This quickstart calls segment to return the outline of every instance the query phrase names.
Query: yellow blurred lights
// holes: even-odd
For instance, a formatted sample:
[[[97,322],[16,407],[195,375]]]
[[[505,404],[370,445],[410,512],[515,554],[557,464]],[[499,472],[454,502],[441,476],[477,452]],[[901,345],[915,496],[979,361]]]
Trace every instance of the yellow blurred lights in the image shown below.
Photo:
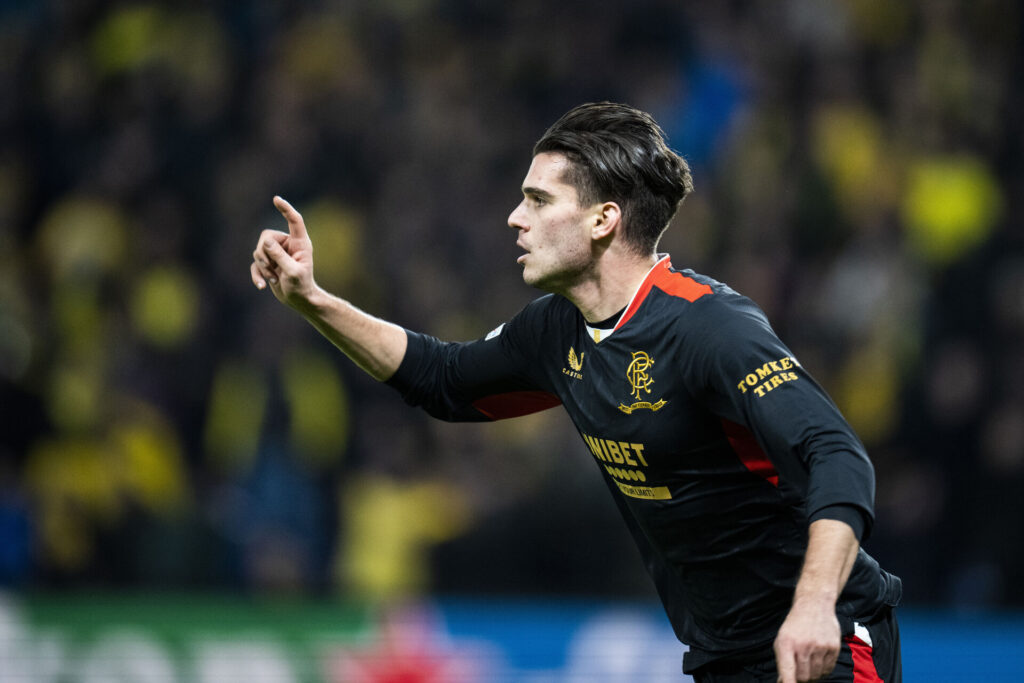
[[[282,368],[282,378],[289,407],[291,426],[291,438],[299,454],[313,465],[323,465],[339,461],[346,446],[349,430],[349,403],[343,382],[329,357],[315,352],[304,351],[291,354],[286,358]]]
[[[941,266],[950,263],[984,241],[990,234],[1003,213],[1003,199],[997,182],[990,170],[978,159],[965,156],[929,158],[918,162],[910,169],[907,192],[904,198],[902,212],[911,245],[931,264]]]
[[[252,463],[257,452],[269,395],[269,389],[264,376],[258,369],[242,362],[232,360],[224,363],[217,369],[211,390],[204,434],[204,446],[212,463],[221,471],[243,470]]]
[[[114,205],[89,197],[73,196],[58,202],[44,217],[39,227],[39,246],[55,280],[62,281],[91,277],[116,270],[123,262],[127,249],[127,219]]]
[[[148,341],[161,348],[173,348],[188,340],[196,329],[199,315],[199,290],[193,276],[179,267],[164,266],[154,268],[144,273],[131,296],[130,307],[134,327]]]
[[[816,113],[814,128],[814,151],[817,162],[829,178],[845,211],[855,218],[862,218],[865,213],[894,206],[898,200],[899,188],[897,165],[899,161],[893,149],[888,145],[877,117],[867,110],[839,105],[826,107]]]
[[[303,216],[313,235],[316,252],[317,280],[329,291],[350,291],[354,284],[364,279],[366,274],[363,238],[364,227],[361,217],[355,212],[334,200],[322,199],[303,211]]]

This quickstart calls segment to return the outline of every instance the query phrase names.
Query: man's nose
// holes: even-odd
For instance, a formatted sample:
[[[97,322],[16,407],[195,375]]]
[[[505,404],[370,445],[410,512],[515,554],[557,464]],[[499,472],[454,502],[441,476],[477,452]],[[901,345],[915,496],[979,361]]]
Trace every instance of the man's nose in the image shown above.
[[[522,201],[511,213],[508,218],[508,225],[512,228],[519,230],[527,229],[524,218],[523,202]]]

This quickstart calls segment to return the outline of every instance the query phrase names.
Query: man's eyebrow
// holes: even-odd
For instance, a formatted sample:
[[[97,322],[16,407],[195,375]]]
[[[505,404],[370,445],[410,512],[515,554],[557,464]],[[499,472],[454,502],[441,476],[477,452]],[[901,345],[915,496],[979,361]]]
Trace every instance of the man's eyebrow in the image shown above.
[[[553,199],[554,195],[540,188],[529,186],[525,186],[521,189],[524,196],[538,198],[546,200]]]

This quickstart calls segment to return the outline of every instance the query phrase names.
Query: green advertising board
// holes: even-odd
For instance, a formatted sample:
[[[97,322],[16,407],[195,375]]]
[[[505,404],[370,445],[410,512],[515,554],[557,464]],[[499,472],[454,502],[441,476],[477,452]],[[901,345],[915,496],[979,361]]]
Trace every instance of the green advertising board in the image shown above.
[[[30,598],[0,598],[0,680],[4,683],[215,683],[308,683],[339,680],[331,666],[375,639],[378,621],[369,608],[332,601],[324,603],[252,600],[211,596],[49,596]]]

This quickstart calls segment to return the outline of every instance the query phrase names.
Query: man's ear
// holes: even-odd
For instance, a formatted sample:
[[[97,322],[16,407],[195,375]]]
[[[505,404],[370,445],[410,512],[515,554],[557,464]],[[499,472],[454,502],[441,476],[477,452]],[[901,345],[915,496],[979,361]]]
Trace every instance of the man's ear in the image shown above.
[[[602,240],[611,236],[621,225],[622,214],[620,206],[615,202],[604,202],[596,207],[595,219],[592,228],[592,239],[597,240]]]

